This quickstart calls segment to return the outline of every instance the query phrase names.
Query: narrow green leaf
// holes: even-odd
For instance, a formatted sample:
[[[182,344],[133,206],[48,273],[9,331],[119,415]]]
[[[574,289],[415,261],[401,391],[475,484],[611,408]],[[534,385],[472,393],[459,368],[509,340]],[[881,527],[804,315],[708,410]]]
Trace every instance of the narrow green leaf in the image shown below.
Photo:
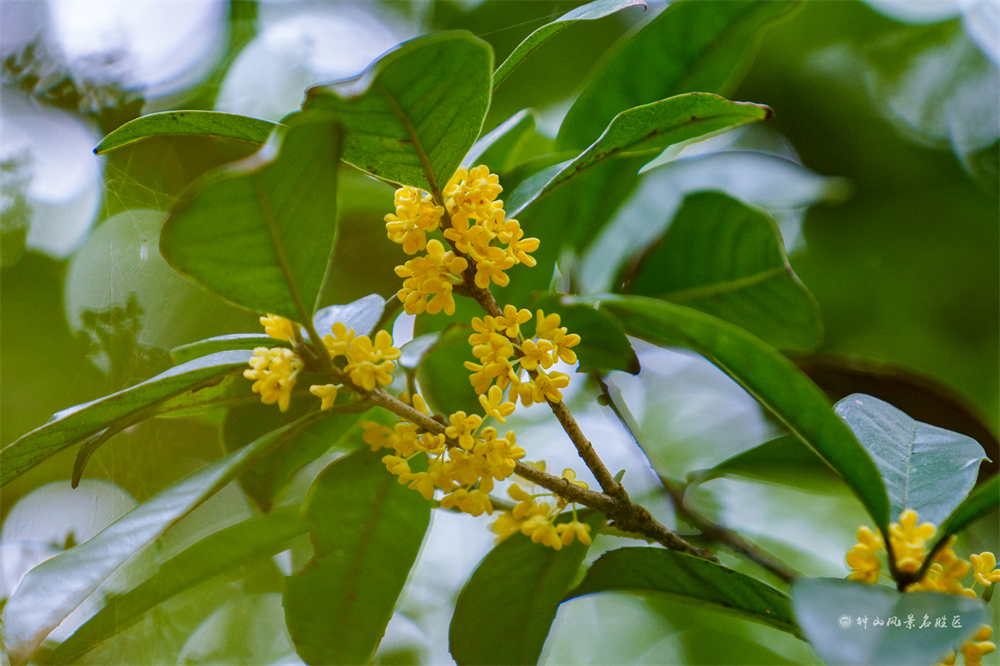
[[[417,376],[422,395],[432,412],[448,415],[461,410],[469,414],[483,412],[478,397],[469,380],[470,372],[463,366],[464,362],[479,362],[473,355],[468,339],[473,332],[469,325],[456,323],[449,326],[441,335],[439,339],[425,354],[419,366]]]
[[[205,339],[173,348],[169,353],[175,363],[182,364],[204,356],[225,351],[233,351],[240,350],[251,351],[258,347],[291,347],[290,343],[277,340],[265,334],[230,334]]]
[[[356,78],[311,88],[307,91],[303,109],[328,112],[344,126],[346,132],[343,156],[345,161],[375,176],[399,183],[421,187],[438,196],[480,133],[490,101],[493,54],[488,44],[465,31],[453,31],[419,37],[386,54]]]
[[[256,464],[244,471],[239,478],[240,484],[246,494],[265,512],[270,511],[275,501],[287,487],[297,472],[336,446],[340,441],[364,416],[366,408],[347,403],[336,406],[320,419],[304,423],[269,452]],[[247,444],[248,440],[239,438],[254,421],[254,415],[262,406],[269,411],[265,413],[276,416],[274,407],[255,404],[229,410],[223,422],[222,433],[224,445],[228,451],[236,450]],[[251,428],[251,437],[260,435]],[[336,409],[341,413],[332,413]]]
[[[573,348],[579,360],[579,372],[620,370],[634,375],[639,373],[640,367],[639,359],[623,331],[611,316],[589,305],[577,304],[562,305],[561,295],[549,292],[536,292],[529,302],[528,307],[533,313],[539,308],[547,314],[560,314],[560,323],[570,331],[581,336],[581,343]]]
[[[725,372],[785,424],[791,432],[818,453],[847,483],[865,506],[882,532],[888,534],[889,502],[883,481],[876,465],[848,427],[834,412],[822,391],[786,358],[750,333],[719,319],[686,307],[642,297],[600,297],[600,307],[614,314],[628,334],[661,346],[683,346],[698,352]]]
[[[688,93],[623,111],[615,117],[597,140],[539,188],[536,176],[524,183],[511,195],[507,205],[511,212],[509,216],[517,216],[530,204],[586,171],[615,157],[646,155],[650,157],[668,146],[708,135],[744,124],[768,119],[773,112],[768,107],[749,103],[732,102],[713,94],[703,93]]]
[[[384,454],[363,447],[328,466],[315,480],[302,509],[310,529],[315,551],[314,557],[302,571],[286,579],[284,602],[286,621],[298,653],[307,664],[365,664],[374,653],[382,638],[410,569],[415,561],[430,521],[431,504],[414,491],[399,484],[380,461]]]
[[[331,333],[332,326],[337,323],[343,323],[347,329],[354,329],[356,336],[369,335],[379,321],[385,309],[385,301],[379,294],[371,294],[360,299],[344,305],[331,305],[318,310],[313,319],[314,326],[318,334],[322,337]]]
[[[570,11],[554,21],[539,28],[533,32],[515,48],[511,54],[497,69],[493,77],[493,89],[498,88],[503,82],[523,61],[548,40],[580,20],[592,20],[599,19],[629,7],[640,6],[646,9],[646,4],[644,0],[596,0]]]
[[[279,155],[272,159],[270,144],[254,157],[213,173],[200,180],[173,211],[164,226],[160,238],[160,253],[178,272],[235,303],[254,310],[275,313],[303,323],[311,319],[332,252],[337,230],[337,175],[342,133],[336,124],[307,115],[294,116],[281,142]]]
[[[848,425],[871,456],[881,473],[890,501],[891,518],[896,520],[904,509],[914,509],[921,520],[938,525],[964,500],[975,484],[980,463],[986,458],[984,449],[972,438],[945,429],[919,422],[886,402],[865,394],[851,394],[837,403],[834,410]]]
[[[689,480],[699,483],[726,476],[736,476],[768,482],[808,488],[814,486],[819,479],[835,478],[833,471],[813,450],[806,446],[795,436],[787,435],[769,441],[731,457],[709,469],[695,471],[688,474]]]
[[[66,409],[56,414],[43,426],[26,434],[0,451],[0,484],[5,484],[52,455],[111,426],[131,425],[157,413],[219,399],[219,392],[212,388],[222,385],[227,377],[242,372],[252,354],[244,351],[230,351],[211,355],[180,365],[137,385],[94,401]]]
[[[624,591],[646,594],[655,593],[667,594],[689,602],[709,605],[721,611],[731,613],[797,635],[789,599],[781,592],[754,578],[712,562],[674,551],[656,548],[626,547],[604,553],[589,569],[585,578],[569,595],[568,599],[599,592]]]
[[[140,117],[122,125],[106,136],[94,150],[96,154],[100,155],[148,137],[167,135],[171,136],[188,135],[227,139],[258,144],[264,144],[272,132],[279,124],[255,118],[232,114],[210,111],[192,110],[153,113]]]
[[[531,136],[535,129],[536,121],[534,113],[531,109],[525,109],[515,114],[476,142],[462,161],[462,165],[469,168],[483,164],[487,165],[493,173],[502,173],[512,167],[521,147]]]
[[[701,310],[744,328],[778,349],[810,352],[821,342],[822,328],[817,301],[791,269],[777,225],[766,212],[718,192],[699,192],[686,197],[664,236],[642,259],[625,291],[634,294],[659,298]]]
[[[790,589],[796,620],[814,650],[826,663],[836,666],[862,665],[871,666],[930,666],[941,661],[948,652],[960,646],[977,631],[978,627],[987,618],[985,606],[977,599],[933,592],[901,593],[891,588],[839,579],[820,578],[797,580]],[[944,618],[944,627],[935,626],[935,621]],[[893,616],[898,624],[887,624]]]
[[[216,576],[282,551],[291,540],[308,532],[308,526],[300,516],[298,506],[278,508],[268,515],[261,514],[211,534],[162,564],[156,573],[128,592],[110,597],[105,606],[55,649],[47,659],[47,663],[60,664],[76,661],[82,655],[137,623],[154,607]]]
[[[239,472],[255,462],[272,447],[281,442],[290,426],[259,439],[251,445],[217,460],[200,470],[173,484],[127,513],[88,541],[47,560],[27,573],[3,609],[3,638],[13,665],[26,663],[47,635],[92,594],[139,550],[161,536],[168,529],[229,483]]]
[[[614,117],[625,110],[684,93],[700,91],[727,94],[732,91],[750,65],[750,57],[761,28],[774,19],[787,13],[796,3],[776,1],[762,3],[746,0],[717,3],[687,0],[673,3],[658,16],[633,35],[627,36],[604,57],[563,120],[557,139],[558,149],[582,149],[594,141]]]
[[[937,541],[932,549],[936,551],[940,543],[944,543],[950,535],[959,532],[1000,505],[1000,475],[995,475],[973,491],[938,528],[936,535]]]
[[[452,656],[459,665],[507,665],[518,666],[537,662],[561,601],[576,577],[589,547],[577,541],[557,551],[532,541],[528,536],[518,533],[505,540],[489,552],[466,583],[457,601],[449,631],[449,648]],[[593,513],[585,519],[594,536],[604,523],[603,514]],[[558,522],[570,521],[572,514],[562,514]]]

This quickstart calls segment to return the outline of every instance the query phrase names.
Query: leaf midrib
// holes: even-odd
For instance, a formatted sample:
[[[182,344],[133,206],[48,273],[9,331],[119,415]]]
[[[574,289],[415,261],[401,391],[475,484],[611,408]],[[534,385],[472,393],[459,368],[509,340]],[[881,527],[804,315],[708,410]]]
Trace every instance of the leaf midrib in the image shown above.
[[[754,286],[780,276],[786,272],[784,266],[769,269],[747,277],[666,293],[662,298],[669,301],[680,304],[696,299],[727,294]]]

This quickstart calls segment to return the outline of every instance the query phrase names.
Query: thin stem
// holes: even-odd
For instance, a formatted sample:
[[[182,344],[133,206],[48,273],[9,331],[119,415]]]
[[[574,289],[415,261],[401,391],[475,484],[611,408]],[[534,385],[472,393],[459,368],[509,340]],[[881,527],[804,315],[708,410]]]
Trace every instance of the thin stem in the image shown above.
[[[671,497],[677,512],[701,531],[703,537],[711,541],[724,544],[773,573],[786,582],[791,582],[800,575],[769,554],[746,541],[735,531],[716,524],[689,507],[685,500],[685,485],[663,476],[658,476]],[[643,448],[638,436],[639,427],[623,400],[619,389],[594,372],[594,377],[601,389],[604,402],[611,409],[625,429],[639,447]]]

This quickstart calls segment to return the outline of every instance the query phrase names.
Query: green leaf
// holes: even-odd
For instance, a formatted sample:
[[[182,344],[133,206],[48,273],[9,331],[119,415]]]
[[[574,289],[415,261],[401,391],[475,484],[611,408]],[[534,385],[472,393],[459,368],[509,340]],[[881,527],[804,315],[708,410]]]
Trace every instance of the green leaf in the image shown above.
[[[294,116],[281,142],[279,155],[270,160],[271,144],[254,157],[211,174],[200,180],[170,215],[160,236],[160,253],[178,272],[237,304],[254,310],[275,313],[300,322],[311,321],[337,233],[337,175],[342,133],[336,124],[307,115]]]
[[[385,309],[385,301],[378,293],[369,295],[345,305],[331,305],[318,310],[313,319],[314,325],[318,334],[322,337],[332,333],[332,326],[336,323],[343,323],[347,329],[354,329],[356,336],[369,335],[379,321]]]
[[[979,600],[933,592],[901,593],[884,586],[863,584],[841,579],[809,578],[797,580],[790,589],[796,620],[814,650],[828,665],[888,665],[929,666],[936,663],[974,634],[987,617],[985,607]],[[943,616],[946,620],[946,628],[933,627],[934,621]],[[888,626],[889,617],[896,617],[902,626]],[[915,620],[910,629],[904,624],[909,618]],[[957,616],[960,627],[951,626]],[[919,628],[927,620],[932,625]],[[883,624],[874,626],[876,618]]]
[[[647,155],[651,158],[658,152],[669,146],[749,123],[768,119],[772,113],[770,108],[760,105],[730,101],[713,94],[691,92],[623,111],[615,117],[597,140],[576,158],[562,168],[547,182],[541,183],[539,174],[525,181],[511,196],[507,204],[510,211],[508,217],[516,217],[530,204],[590,169],[612,158]]]
[[[493,54],[489,45],[466,31],[453,31],[419,37],[386,54],[356,78],[311,88],[307,91],[303,109],[328,112],[344,126],[346,132],[343,156],[345,161],[377,177],[426,189],[440,199],[440,193],[480,133],[490,103]]]
[[[561,325],[567,327],[570,333],[581,335],[581,343],[573,349],[579,360],[579,372],[620,370],[635,375],[640,371],[639,360],[628,339],[613,318],[589,305],[577,304],[564,305],[561,301],[561,295],[548,292],[536,292],[529,302],[528,309],[533,312],[539,308],[547,314],[555,313],[560,315]]]
[[[137,623],[152,609],[158,605],[216,576],[280,552],[286,548],[289,541],[308,532],[308,525],[300,518],[298,506],[278,508],[268,515],[256,515],[249,519],[213,533],[162,564],[156,573],[128,592],[110,597],[105,606],[55,649],[48,658],[48,663],[59,664],[75,661],[82,655]]]
[[[379,460],[384,454],[364,447],[326,467],[316,479],[303,506],[304,517],[310,525],[315,554],[305,569],[287,579],[284,600],[286,620],[298,653],[307,664],[361,664],[370,659],[382,638],[410,569],[415,561],[430,521],[431,504],[418,493],[399,484]]]
[[[289,342],[276,340],[265,334],[230,334],[205,339],[173,348],[169,353],[175,363],[182,364],[209,355],[221,352],[242,350],[251,351],[258,347],[292,347]]]
[[[774,19],[787,13],[796,3],[774,1],[763,3],[746,0],[718,3],[687,0],[672,4],[636,33],[625,38],[605,56],[564,118],[557,139],[558,149],[581,149],[592,143],[615,116],[625,110],[684,93],[699,91],[727,94],[733,90],[750,65],[750,57],[761,28]]]
[[[921,520],[938,525],[964,500],[975,484],[980,462],[986,458],[984,449],[970,437],[917,421],[888,403],[864,394],[851,394],[837,403],[834,410],[848,425],[871,456],[881,473],[890,501],[891,518],[896,519],[904,509],[914,509]]]
[[[447,415],[461,410],[469,414],[482,412],[478,395],[473,388],[469,379],[471,372],[464,367],[464,361],[477,362],[468,341],[469,336],[473,333],[471,327],[465,324],[456,323],[449,326],[441,335],[439,339],[425,354],[419,366],[417,376],[422,395],[432,412]]]
[[[883,533],[888,533],[889,501],[878,468],[847,426],[834,412],[822,391],[786,358],[750,333],[712,316],[681,306],[643,297],[600,297],[600,306],[614,315],[628,334],[661,346],[683,346],[698,352],[725,372],[786,425],[792,433],[816,451],[847,483],[865,506]]]
[[[576,577],[589,547],[577,541],[559,551],[533,542],[528,536],[518,533],[509,537],[489,552],[466,583],[457,601],[449,632],[449,648],[452,656],[459,665],[523,665],[537,662],[561,601]],[[585,519],[594,536],[603,525],[603,514],[593,513]],[[557,522],[566,522],[571,519],[571,514],[563,514]]]
[[[524,143],[530,139],[535,129],[536,121],[534,113],[531,109],[525,109],[515,114],[476,142],[463,160],[462,165],[469,168],[483,164],[487,165],[493,173],[505,173],[512,165]]]
[[[627,293],[659,298],[694,308],[741,326],[778,349],[810,352],[821,342],[822,328],[817,301],[791,269],[777,225],[763,210],[748,205],[719,192],[700,192],[687,196],[661,241],[643,256],[631,282],[625,288]]]
[[[122,125],[106,136],[94,150],[96,154],[100,155],[151,136],[170,136],[191,135],[227,139],[258,144],[264,144],[273,130],[281,125],[269,121],[239,115],[210,111],[190,110],[153,113],[140,117]]]
[[[0,451],[0,485],[5,485],[10,481],[54,454],[111,426],[121,429],[164,411],[197,405],[202,400],[210,402],[218,399],[220,392],[212,389],[222,384],[227,377],[242,372],[252,354],[244,351],[230,351],[204,357],[173,368],[135,386],[94,401],[72,407],[57,413],[43,426],[26,434]],[[247,392],[250,387],[240,378]]]
[[[789,599],[781,592],[754,578],[712,562],[674,551],[656,548],[626,547],[604,553],[589,569],[585,578],[567,598],[608,591],[623,591],[647,594],[661,593],[699,604],[708,604],[721,611],[730,613],[795,634],[798,633],[793,620]]]
[[[794,436],[787,435],[769,441],[731,457],[709,469],[695,471],[688,474],[688,479],[694,482],[701,483],[726,476],[736,476],[768,482],[808,488],[814,486],[818,479],[830,479],[834,474],[829,466],[807,446]]]
[[[939,545],[944,543],[950,535],[959,532],[1000,505],[1000,475],[993,475],[992,477],[973,491],[968,496],[938,528],[936,535],[937,541],[932,549],[936,551]]]
[[[646,10],[646,4],[644,0],[596,0],[585,5],[579,7],[565,14],[556,20],[537,29],[518,45],[510,55],[497,69],[493,76],[493,89],[498,88],[503,82],[523,61],[548,40],[580,20],[592,20],[599,19],[629,7],[642,6]]]
[[[365,409],[349,403],[333,407],[342,413],[329,413],[324,418],[304,424],[263,457],[258,463],[243,472],[239,478],[240,484],[246,494],[265,512],[270,511],[274,502],[288,486],[294,474],[339,444],[340,440],[363,418]],[[238,436],[249,429],[252,437],[259,434],[250,426],[262,406],[266,409],[264,413],[280,419],[274,407],[255,404],[229,410],[223,422],[222,433],[224,444],[227,450],[236,450],[249,443]]]
[[[441,336],[441,332],[432,332],[417,337],[404,344],[400,349],[401,353],[398,363],[403,369],[410,371],[417,370],[423,361],[428,351],[437,343]]]
[[[139,550],[161,536],[168,529],[229,483],[239,472],[255,462],[273,446],[280,443],[288,428],[273,432],[240,450],[225,456],[168,487],[124,515],[91,539],[44,562],[27,573],[3,608],[3,638],[13,664],[25,664],[49,633],[92,594]]]

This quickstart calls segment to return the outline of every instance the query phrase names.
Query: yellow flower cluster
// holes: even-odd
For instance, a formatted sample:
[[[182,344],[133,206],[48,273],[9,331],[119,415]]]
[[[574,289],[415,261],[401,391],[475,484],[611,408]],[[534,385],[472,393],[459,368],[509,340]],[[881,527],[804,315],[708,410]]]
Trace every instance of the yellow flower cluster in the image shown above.
[[[365,432],[363,438],[373,449],[390,448],[395,452],[381,458],[389,471],[399,477],[398,481],[421,493],[428,500],[433,499],[436,489],[442,490],[441,507],[454,508],[475,516],[494,513],[488,494],[493,490],[495,481],[509,478],[514,472],[516,462],[525,456],[524,449],[516,445],[515,433],[509,432],[501,439],[496,429],[489,427],[479,431],[483,418],[460,411],[449,416],[450,424],[442,435],[423,431],[415,424],[403,420],[391,428],[372,422],[360,423]],[[422,413],[429,415],[429,410],[420,396],[402,394],[400,398]],[[411,471],[411,459],[422,454],[428,458],[427,471]]]
[[[937,552],[924,577],[906,588],[907,592],[931,591],[976,598],[975,589],[965,587],[961,581],[971,570],[974,576],[973,587],[978,583],[987,586],[1000,582],[1000,570],[995,569],[996,559],[993,553],[987,552],[970,556],[970,562],[959,558],[952,548],[956,538],[953,534],[944,546]],[[936,532],[935,526],[927,522],[918,524],[917,512],[907,508],[900,515],[899,522],[890,524],[890,542],[896,561],[897,570],[911,574],[918,572],[925,559],[927,544]],[[881,571],[879,552],[886,547],[882,534],[863,525],[857,532],[858,541],[847,554],[846,559],[850,570],[849,579],[870,584],[878,583]],[[995,645],[988,640],[993,633],[989,626],[983,626],[974,637],[961,648],[967,666],[979,666],[982,655],[995,651]],[[954,664],[956,655],[952,655],[943,663]]]
[[[580,335],[568,333],[567,327],[561,327],[559,314],[545,315],[541,309],[537,311],[536,338],[520,341],[520,325],[531,320],[531,313],[526,309],[519,310],[508,304],[500,317],[473,318],[472,325],[474,332],[468,339],[478,363],[466,362],[465,367],[471,371],[470,381],[488,413],[498,418],[491,410],[494,392],[499,396],[504,389],[511,385],[511,397],[526,406],[545,400],[555,403],[562,402],[561,390],[569,385],[569,375],[557,372],[546,372],[558,359],[574,364],[578,358],[572,348],[580,343]],[[520,369],[528,371],[528,380],[522,379]],[[513,411],[514,405],[511,401],[509,409]],[[488,394],[488,400],[482,394]]]
[[[545,502],[539,503],[535,500],[540,496],[548,496],[552,494],[530,494],[518,485],[512,485],[508,490],[509,496],[517,502],[513,509],[500,515],[491,525],[491,530],[502,540],[519,531],[532,539],[533,542],[542,544],[557,550],[577,540],[586,545],[591,545],[590,526],[577,520],[575,504],[573,510],[573,520],[565,523],[555,524],[556,517],[567,504],[565,499],[559,497],[555,506]],[[565,469],[562,477],[583,488],[588,488],[587,483],[576,480],[575,472],[571,469]]]
[[[368,391],[379,385],[385,386],[391,383],[395,365],[392,361],[399,358],[401,351],[392,346],[392,338],[386,331],[379,331],[373,342],[368,335],[356,336],[354,330],[339,322],[332,327],[332,334],[324,337],[323,342],[333,360],[343,356],[347,362],[343,369],[354,384]],[[250,369],[244,371],[244,377],[254,381],[252,391],[260,394],[263,404],[278,404],[282,413],[288,409],[291,393],[304,362],[293,350],[283,347],[268,348],[260,347],[254,350],[254,356],[249,360]],[[295,342],[295,324],[284,317],[269,314],[260,318],[266,333],[274,339]],[[321,399],[321,410],[330,409],[334,405],[340,386],[333,384],[310,386],[310,392]]]
[[[406,254],[412,255],[426,248],[426,233],[438,229],[444,208],[435,204],[430,194],[423,190],[409,186],[404,186],[395,191],[395,214],[389,214],[385,216],[387,234],[389,239],[401,245]]]
[[[449,316],[454,313],[453,287],[463,281],[463,274],[469,266],[469,257],[475,267],[474,282],[483,290],[493,283],[503,287],[509,283],[509,278],[504,272],[520,262],[532,267],[537,262],[529,255],[539,247],[538,239],[526,237],[517,220],[507,220],[502,201],[496,199],[502,190],[497,177],[483,165],[470,170],[459,168],[444,189],[445,206],[436,204],[430,194],[418,188],[403,186],[395,192],[395,214],[385,215],[388,238],[401,245],[405,253],[412,255],[426,248],[428,254],[408,261],[396,269],[396,274],[406,279],[398,295],[408,314],[445,312]],[[446,252],[440,240],[427,240],[426,234],[438,229],[446,209],[450,219],[450,226],[444,230],[444,235],[464,257],[451,251]]]

